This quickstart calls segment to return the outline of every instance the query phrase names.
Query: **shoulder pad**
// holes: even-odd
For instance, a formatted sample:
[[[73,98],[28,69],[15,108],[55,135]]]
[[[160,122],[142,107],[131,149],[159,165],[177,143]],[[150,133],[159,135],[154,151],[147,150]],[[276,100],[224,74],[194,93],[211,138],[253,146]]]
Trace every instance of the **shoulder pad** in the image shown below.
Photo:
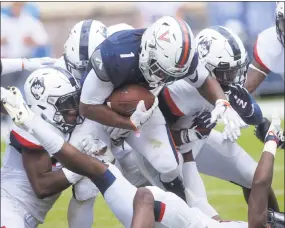
[[[91,60],[92,67],[94,70],[99,79],[101,79],[103,81],[110,81],[109,77],[106,71],[102,60],[101,51],[102,50],[98,49],[93,52],[93,53],[90,60]]]
[[[19,150],[22,149],[40,150],[44,150],[44,149],[34,137],[28,133],[21,129],[16,127],[13,127],[12,131],[10,133],[10,144],[15,148]]]

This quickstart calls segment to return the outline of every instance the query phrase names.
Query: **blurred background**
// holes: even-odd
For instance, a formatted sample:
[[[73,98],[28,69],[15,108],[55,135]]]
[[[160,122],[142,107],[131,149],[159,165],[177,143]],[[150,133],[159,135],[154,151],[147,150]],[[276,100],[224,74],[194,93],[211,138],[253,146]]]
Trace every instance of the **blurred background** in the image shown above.
[[[59,57],[62,55],[64,43],[72,26],[80,20],[89,19],[94,19],[99,20],[106,24],[107,26],[123,22],[127,23],[135,27],[145,27],[161,16],[166,15],[177,15],[183,18],[190,26],[195,34],[208,26],[215,25],[222,25],[230,28],[234,31],[242,38],[250,56],[252,56],[252,49],[258,33],[267,28],[275,24],[275,18],[274,14],[275,6],[275,2],[168,2],[25,2],[1,2],[1,57],[13,58],[18,57],[41,57],[46,56]],[[256,94],[282,94],[284,90],[284,84],[280,76],[276,75],[272,75],[261,85]],[[17,82],[21,85],[25,78],[16,76],[6,77],[2,80],[4,85]]]
[[[241,37],[248,51],[250,57],[252,58],[253,46],[258,34],[263,30],[275,25],[275,2],[15,2],[1,2],[1,57],[14,58],[24,57],[29,58],[48,56],[58,58],[63,54],[63,46],[73,25],[83,19],[98,19],[108,26],[119,23],[126,23],[138,28],[147,26],[163,15],[181,16],[190,26],[195,36],[200,30],[213,25],[222,25],[230,28]],[[243,199],[242,192],[238,187],[220,180],[203,176],[207,189],[210,201],[221,214],[224,219],[247,220],[247,207]],[[271,116],[272,108],[277,108],[280,116],[284,116],[284,82],[280,75],[271,74],[260,86],[255,95],[265,116]],[[62,228],[67,227],[66,214],[67,207],[72,191],[66,190],[48,215],[45,224],[39,227],[43,228],[58,227]],[[107,207],[100,196],[95,205],[95,220],[94,227],[107,228],[121,227]],[[242,136],[239,140],[240,145],[257,160],[259,158],[262,145],[253,134],[253,128],[243,130]],[[280,204],[284,202],[284,155],[281,151],[277,157],[274,181],[273,185]],[[28,71],[15,74],[1,76],[1,86],[16,85],[22,90]],[[1,138],[5,140],[9,127],[9,118],[1,116]],[[1,152],[5,152],[5,144],[1,142]],[[284,205],[280,207],[284,212]]]

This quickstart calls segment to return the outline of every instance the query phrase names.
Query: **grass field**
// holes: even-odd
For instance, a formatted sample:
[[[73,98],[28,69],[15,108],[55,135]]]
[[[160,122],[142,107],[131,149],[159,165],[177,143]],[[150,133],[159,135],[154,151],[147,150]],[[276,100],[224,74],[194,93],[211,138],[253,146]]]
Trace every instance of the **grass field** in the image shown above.
[[[209,200],[219,213],[223,219],[240,220],[247,220],[247,205],[244,200],[242,190],[238,187],[230,183],[207,176],[202,176],[205,182]],[[67,210],[69,201],[71,197],[71,193],[70,189],[63,192],[59,200],[55,204],[51,211],[48,213],[45,224],[38,226],[41,228],[67,228]],[[108,208],[101,196],[99,196],[95,204],[95,221],[93,227],[100,228],[117,228],[122,227]],[[277,196],[281,210],[284,211],[284,151],[279,150],[276,155],[274,172],[273,187]],[[252,127],[242,130],[242,135],[238,141],[243,148],[257,161],[260,157],[263,146],[253,135],[253,129]],[[3,151],[3,144],[1,147],[1,151]]]

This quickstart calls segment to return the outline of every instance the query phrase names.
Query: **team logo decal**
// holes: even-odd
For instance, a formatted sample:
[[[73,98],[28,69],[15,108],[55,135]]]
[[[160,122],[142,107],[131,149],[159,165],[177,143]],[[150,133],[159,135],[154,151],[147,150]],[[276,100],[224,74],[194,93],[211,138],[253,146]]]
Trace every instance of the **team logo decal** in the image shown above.
[[[208,55],[208,54],[210,50],[210,48],[212,44],[212,40],[211,40],[206,37],[204,37],[198,44],[198,48],[197,46],[198,50],[199,56],[203,58]]]
[[[167,31],[160,35],[158,39],[161,40],[165,41],[170,43],[169,33],[168,29]]]
[[[39,78],[37,77],[36,77],[31,86],[31,92],[37,101],[38,100],[39,100],[41,96],[44,92],[45,91],[44,78],[37,79]]]

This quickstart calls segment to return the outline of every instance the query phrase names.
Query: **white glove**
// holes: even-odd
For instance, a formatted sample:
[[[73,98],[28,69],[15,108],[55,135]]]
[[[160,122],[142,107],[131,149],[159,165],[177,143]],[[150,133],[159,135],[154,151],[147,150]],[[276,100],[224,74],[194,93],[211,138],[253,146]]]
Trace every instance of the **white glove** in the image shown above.
[[[114,156],[112,154],[106,147],[106,146],[101,140],[95,139],[90,135],[86,135],[88,136],[84,136],[80,142],[78,144],[77,148],[82,152],[93,157],[95,157],[103,162],[111,162],[114,160]]]
[[[131,130],[127,129],[123,129],[119,128],[104,126],[106,127],[104,127],[107,133],[109,134],[111,139],[115,146],[123,145],[122,144],[123,142],[125,138],[126,138],[131,134]]]
[[[23,69],[26,70],[32,71],[48,65],[53,65],[57,60],[58,59],[53,59],[48,57],[44,57],[42,58],[35,58],[27,59],[23,59]]]
[[[97,139],[94,139],[92,135],[85,135],[78,143],[77,148],[83,153],[90,155],[98,153],[101,149],[105,147],[105,144],[101,141]]]
[[[221,99],[220,99],[216,101],[216,105],[214,109],[211,113],[211,123],[213,123],[219,119],[222,119],[225,125],[225,128],[223,133],[224,139],[230,139],[232,143],[233,142],[240,136],[240,128],[248,127],[247,126],[247,125],[240,117],[237,112],[233,109],[228,101]]]
[[[150,118],[157,107],[158,105],[158,99],[156,96],[154,102],[152,106],[149,110],[146,110],[145,104],[143,100],[139,101],[139,102],[134,113],[131,115],[130,120],[134,126],[135,129],[138,130],[139,130],[144,123],[146,123],[149,118]]]

